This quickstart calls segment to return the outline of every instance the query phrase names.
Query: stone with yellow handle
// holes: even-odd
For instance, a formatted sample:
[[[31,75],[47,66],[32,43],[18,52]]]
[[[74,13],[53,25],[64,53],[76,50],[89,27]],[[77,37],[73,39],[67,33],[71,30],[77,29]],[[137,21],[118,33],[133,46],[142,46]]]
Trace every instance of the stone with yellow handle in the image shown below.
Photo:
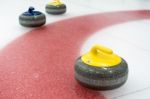
[[[63,14],[66,12],[66,5],[59,0],[54,0],[54,1],[47,4],[45,8],[45,9],[48,14],[52,14],[56,15]]]
[[[112,50],[104,46],[100,45],[96,45],[92,47],[91,50],[77,59],[75,65],[75,77],[78,82],[82,85],[93,89],[100,90],[108,90],[116,88],[122,85],[126,82],[128,75],[128,66],[125,60],[114,53],[113,52]]]

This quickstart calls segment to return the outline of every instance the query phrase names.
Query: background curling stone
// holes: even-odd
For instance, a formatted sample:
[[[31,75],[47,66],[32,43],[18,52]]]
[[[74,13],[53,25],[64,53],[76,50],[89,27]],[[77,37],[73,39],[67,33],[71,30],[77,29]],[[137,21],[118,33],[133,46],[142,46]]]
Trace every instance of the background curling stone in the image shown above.
[[[22,26],[31,27],[36,27],[44,25],[46,21],[46,17],[45,16],[42,12],[36,11],[35,12],[33,7],[31,7],[28,9],[29,10],[25,12],[19,16],[19,22]]]
[[[97,45],[95,45],[90,51],[77,59],[75,65],[75,78],[80,84],[89,88],[91,88],[97,90],[109,90],[120,87],[122,85],[125,83],[128,77],[128,67],[126,61],[115,54],[114,54],[112,50],[103,46]]]
[[[54,0],[53,2],[46,5],[45,9],[48,14],[52,14],[56,15],[65,13],[66,11],[66,5],[61,2],[59,1],[61,0]]]

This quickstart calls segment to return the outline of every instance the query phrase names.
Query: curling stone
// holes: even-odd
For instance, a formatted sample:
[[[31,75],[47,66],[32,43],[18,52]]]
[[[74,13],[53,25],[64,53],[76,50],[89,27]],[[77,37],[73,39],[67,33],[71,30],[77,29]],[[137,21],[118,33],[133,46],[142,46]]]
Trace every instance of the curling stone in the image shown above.
[[[128,67],[127,63],[124,59],[113,53],[114,52],[110,49],[100,45],[95,45],[91,50],[82,56],[77,59],[75,65],[75,79],[82,85],[89,88],[97,90],[109,90],[114,89],[119,87],[125,83],[128,77]]]
[[[64,14],[66,11],[66,5],[61,2],[59,1],[61,0],[54,0],[52,3],[48,3],[45,8],[45,9],[48,14],[59,15],[60,14]]]
[[[33,7],[29,7],[28,11],[27,11],[23,13],[19,16],[19,22],[22,26],[29,27],[38,27],[44,25],[46,21],[46,17],[45,16],[42,12],[36,11],[35,12]]]

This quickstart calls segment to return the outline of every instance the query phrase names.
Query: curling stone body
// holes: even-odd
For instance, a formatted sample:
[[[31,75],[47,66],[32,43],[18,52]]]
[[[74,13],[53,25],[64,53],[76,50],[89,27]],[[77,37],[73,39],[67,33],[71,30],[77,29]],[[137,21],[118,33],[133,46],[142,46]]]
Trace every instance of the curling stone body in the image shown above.
[[[58,0],[55,1],[46,5],[45,9],[48,14],[58,15],[59,14],[64,14],[66,11],[66,5],[62,3]]]
[[[44,25],[46,23],[46,19],[45,15],[41,12],[37,11],[32,11],[35,9],[32,7],[31,6],[27,12],[25,12],[19,16],[19,22],[22,26],[29,27],[38,27]]]
[[[114,89],[119,87],[125,83],[128,77],[128,69],[127,62],[122,58],[121,58],[113,53],[112,50],[109,49],[105,47],[101,46],[94,46],[91,50],[91,51],[80,57],[76,60],[75,67],[75,79],[82,85],[89,88],[97,90],[109,90]]]

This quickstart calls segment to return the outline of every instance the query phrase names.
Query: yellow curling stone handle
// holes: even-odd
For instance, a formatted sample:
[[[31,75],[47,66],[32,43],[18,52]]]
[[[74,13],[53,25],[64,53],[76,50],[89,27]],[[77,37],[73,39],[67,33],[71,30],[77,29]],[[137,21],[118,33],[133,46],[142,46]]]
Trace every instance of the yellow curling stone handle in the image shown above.
[[[118,55],[114,54],[112,50],[108,48],[101,45],[96,45],[94,46],[93,46],[91,50],[82,56],[81,59],[84,63],[90,65],[90,66],[99,67],[112,67],[118,65],[120,62],[121,64],[121,59]]]
[[[59,0],[53,0],[53,2],[49,3],[49,5],[58,6],[62,5],[63,3]]]

